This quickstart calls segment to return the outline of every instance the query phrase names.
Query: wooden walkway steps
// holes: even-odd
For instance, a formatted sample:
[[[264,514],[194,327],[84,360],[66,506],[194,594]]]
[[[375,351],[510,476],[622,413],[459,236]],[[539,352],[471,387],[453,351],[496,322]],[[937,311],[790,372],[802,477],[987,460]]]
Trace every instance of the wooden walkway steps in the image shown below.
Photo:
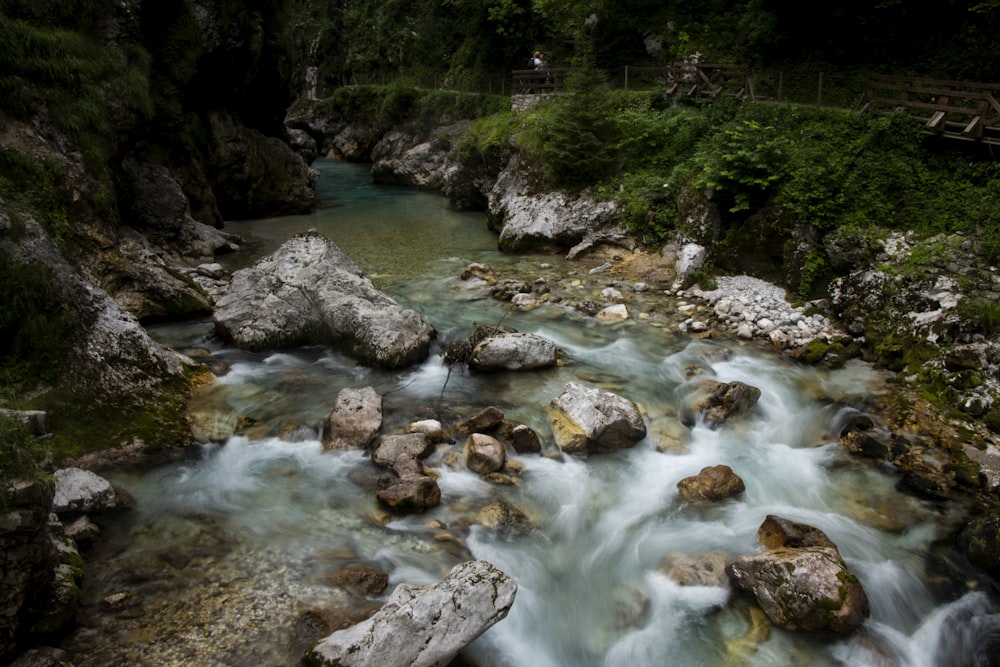
[[[859,113],[866,113],[902,110],[912,114],[921,120],[926,131],[950,138],[1000,145],[1000,84],[963,81],[953,81],[913,77],[870,74],[867,79],[865,94],[859,107]]]

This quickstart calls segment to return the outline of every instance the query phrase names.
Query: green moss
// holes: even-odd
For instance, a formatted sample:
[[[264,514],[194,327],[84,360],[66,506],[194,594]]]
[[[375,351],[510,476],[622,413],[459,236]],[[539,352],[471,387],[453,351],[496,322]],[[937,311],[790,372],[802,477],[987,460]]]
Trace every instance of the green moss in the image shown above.
[[[840,570],[837,575],[838,580],[842,582],[842,583],[855,585],[860,583],[859,579],[852,573],[847,570]]]
[[[843,600],[846,599],[847,592],[846,587],[840,586],[838,592],[840,597],[837,599],[826,597],[817,597],[814,602],[816,607],[823,610],[833,612],[840,610],[843,605]],[[827,622],[830,622],[834,619],[830,618]]]
[[[129,401],[102,404],[80,400],[78,394],[57,388],[31,402],[31,407],[49,412],[52,433],[51,446],[54,459],[57,463],[86,454],[138,441],[144,443],[149,451],[190,443],[190,428],[186,418],[186,402],[190,387],[189,379],[181,377],[169,381],[144,398],[132,396]]]
[[[966,455],[961,444],[956,444],[951,449],[951,455],[949,463],[945,467],[945,471],[954,473],[956,482],[967,489],[977,490],[981,488],[980,474],[981,466]]]
[[[824,340],[816,338],[806,345],[799,357],[800,360],[809,364],[816,364],[822,360],[832,346]]]
[[[995,408],[983,417],[984,424],[994,433],[1000,433],[1000,409]]]

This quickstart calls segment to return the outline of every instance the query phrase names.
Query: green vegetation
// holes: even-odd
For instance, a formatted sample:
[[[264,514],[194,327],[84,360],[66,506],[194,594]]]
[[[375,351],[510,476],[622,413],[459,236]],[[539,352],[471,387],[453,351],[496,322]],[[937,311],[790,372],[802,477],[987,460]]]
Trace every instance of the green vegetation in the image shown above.
[[[145,76],[137,59],[126,59],[126,52],[101,45],[81,32],[12,18],[0,9],[0,42],[5,46],[0,52],[0,123],[4,116],[24,120],[44,111],[56,127],[81,150],[93,174],[105,175],[109,122],[112,102],[141,116],[150,112],[150,98]],[[142,51],[132,50],[127,53],[140,59]]]
[[[418,88],[403,79],[388,86],[347,86],[339,88],[329,97],[316,103],[315,113],[334,113],[357,122],[379,128],[388,128],[409,125],[427,131],[452,122],[482,117],[509,109],[510,101],[505,97]]]
[[[54,159],[38,160],[18,151],[0,148],[0,197],[7,206],[13,220],[12,234],[20,235],[22,225],[18,224],[18,215],[31,215],[42,225],[53,240],[60,246],[65,245],[71,233],[71,204],[64,195],[66,174],[64,165]]]
[[[27,425],[12,417],[0,415],[0,489],[5,489],[7,482],[17,479],[33,479],[43,476],[42,469],[51,456],[48,444],[31,434]],[[6,501],[4,493],[0,493],[0,509]]]
[[[12,261],[4,252],[0,251],[0,312],[0,379],[7,390],[20,392],[34,389],[37,383],[47,383],[56,380],[71,344],[76,324],[66,311],[63,295],[59,294],[48,272],[40,265],[29,265]]]
[[[996,79],[983,73],[1000,71],[1000,57],[993,38],[1000,30],[1000,4],[978,0],[959,0],[940,12],[920,12],[903,2],[865,3],[855,0],[818,6],[780,0],[739,3],[721,1],[589,0],[386,0],[374,4],[339,0],[289,0],[283,17],[288,27],[284,35],[293,81],[302,81],[306,66],[318,66],[321,85],[328,89],[355,84],[385,84],[401,76],[429,85],[471,90],[468,86],[507,81],[510,69],[526,68],[528,56],[537,48],[545,52],[552,67],[579,66],[585,61],[603,70],[660,65],[700,53],[704,62],[740,62],[750,64],[764,77],[786,70],[784,99],[816,100],[816,92],[800,95],[794,88],[804,70],[828,74],[827,95],[839,96],[837,74],[867,70],[979,81]],[[777,76],[761,84],[777,90]]]
[[[877,227],[912,231],[918,239],[944,232],[976,233],[984,240],[979,251],[986,262],[995,257],[1000,236],[1000,165],[991,159],[960,151],[944,152],[927,145],[917,123],[903,114],[867,118],[845,111],[763,103],[743,105],[728,99],[703,107],[692,107],[680,101],[658,110],[649,99],[644,107],[632,96],[606,91],[598,101],[567,95],[527,112],[477,120],[468,134],[476,152],[486,155],[498,145],[500,131],[512,131],[527,161],[542,166],[548,187],[592,188],[604,196],[617,198],[623,202],[623,225],[653,243],[662,240],[675,224],[677,199],[686,187],[712,188],[722,209],[726,229],[741,226],[749,213],[770,210],[769,218],[789,227],[806,222],[821,230],[849,228],[860,232]],[[824,273],[826,258],[815,254],[808,261],[811,276]],[[580,107],[602,110],[599,114],[582,114]],[[597,148],[592,137],[611,137]]]
[[[958,313],[977,326],[980,332],[987,336],[992,336],[1000,332],[1000,304],[995,299],[977,296],[961,300],[957,306]]]

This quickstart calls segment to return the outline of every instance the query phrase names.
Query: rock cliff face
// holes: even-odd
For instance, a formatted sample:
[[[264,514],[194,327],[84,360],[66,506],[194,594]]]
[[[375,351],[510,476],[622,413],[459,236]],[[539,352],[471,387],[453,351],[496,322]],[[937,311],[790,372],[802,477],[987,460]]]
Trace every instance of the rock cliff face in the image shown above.
[[[4,3],[0,19],[26,34],[57,36],[72,42],[73,20],[87,22],[87,52],[67,61],[64,49],[32,55],[23,67],[68,68],[73,76],[29,77],[28,111],[12,109],[8,100],[0,100],[0,276],[21,276],[22,282],[5,281],[4,321],[3,338],[55,340],[50,351],[33,342],[32,354],[45,358],[46,370],[24,382],[36,400],[55,407],[53,442],[71,440],[75,450],[125,446],[139,452],[190,441],[182,410],[189,383],[189,361],[151,340],[141,321],[208,314],[213,300],[185,271],[239,247],[241,240],[221,230],[223,219],[306,212],[314,208],[314,178],[306,163],[278,137],[287,99],[276,73],[266,17],[254,8],[221,0],[109,1],[89,2],[87,16],[78,16],[63,4],[45,1]],[[12,490],[0,505],[0,663],[10,657],[24,633],[53,633],[73,619],[82,562],[68,563],[59,521],[50,522],[52,488]],[[39,312],[44,298],[46,332],[34,331],[16,315]],[[73,87],[89,89],[99,120],[89,107],[72,108]],[[4,366],[21,363],[19,348],[3,341]],[[119,70],[118,79],[107,80],[95,65]],[[125,82],[132,86],[128,95],[114,87]]]
[[[53,485],[36,482],[15,484],[5,491],[5,510],[2,515],[0,529],[0,572],[3,576],[0,594],[0,660],[6,660],[14,651],[25,628],[35,625],[43,618],[46,591],[52,582],[59,558],[48,530],[49,509],[53,492]]]
[[[267,119],[283,118],[286,96],[279,87],[263,99],[255,96],[268,81],[266,59],[271,41],[260,13],[243,8],[234,13],[223,0],[178,0],[154,4],[135,1],[95,3],[95,16],[85,17],[101,44],[101,58],[126,61],[136,49],[147,49],[153,57],[134,84],[165,89],[150,91],[156,103],[153,109],[107,94],[107,124],[90,124],[82,134],[68,131],[74,126],[38,101],[33,115],[0,121],[0,194],[0,244],[6,259],[17,265],[43,264],[56,282],[56,291],[76,329],[76,341],[62,381],[70,391],[86,390],[98,403],[131,395],[140,405],[170,385],[175,389],[184,383],[181,363],[150,340],[139,321],[208,314],[213,299],[185,273],[188,268],[240,247],[241,240],[220,230],[222,217],[257,217],[310,211],[314,206],[314,177],[307,164],[282,141],[247,126],[247,121],[272,130],[281,126]],[[43,3],[14,3],[5,11],[41,32],[55,29]],[[177,134],[197,135],[204,143],[194,150],[165,128],[169,120],[181,118],[202,128],[176,127]],[[173,48],[191,47],[190,59],[199,66],[181,77]],[[174,33],[186,35],[189,43],[168,43]],[[107,164],[97,164],[98,154],[107,156]]]

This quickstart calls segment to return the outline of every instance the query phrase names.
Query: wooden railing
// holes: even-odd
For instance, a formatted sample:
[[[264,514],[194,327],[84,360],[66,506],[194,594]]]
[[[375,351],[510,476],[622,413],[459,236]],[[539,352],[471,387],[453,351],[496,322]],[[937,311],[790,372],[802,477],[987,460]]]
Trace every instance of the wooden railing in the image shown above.
[[[663,79],[668,96],[682,91],[690,97],[715,97],[721,94],[729,94],[737,97],[754,99],[754,93],[750,75],[750,69],[747,65],[733,64],[691,63],[673,63],[665,68]]]
[[[927,131],[937,133],[948,137],[996,143],[1000,142],[1000,84],[870,74],[868,77],[865,94],[859,109],[861,113],[899,109],[912,113],[921,119]]]
[[[567,75],[575,70],[575,68],[549,68],[538,70],[513,70],[513,86],[512,90],[514,94],[540,94],[556,92],[562,90],[565,86],[565,80]]]
[[[680,62],[670,64],[659,69],[657,79],[670,95],[681,91],[692,97],[713,97],[720,94],[731,94],[738,97],[746,96],[753,99],[753,90],[748,66],[736,64],[697,64]],[[513,94],[543,94],[564,90],[566,77],[577,68],[550,68],[542,70],[514,70],[512,74]],[[626,68],[626,89],[628,86],[628,69]]]

